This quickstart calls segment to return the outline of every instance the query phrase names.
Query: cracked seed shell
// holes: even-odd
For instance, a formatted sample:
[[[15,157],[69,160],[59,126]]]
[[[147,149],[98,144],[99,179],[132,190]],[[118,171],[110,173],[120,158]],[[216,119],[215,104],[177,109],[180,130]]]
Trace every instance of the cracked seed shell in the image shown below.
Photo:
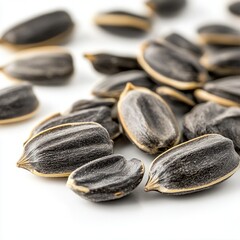
[[[113,154],[108,156],[97,159],[77,169],[70,175],[68,179],[67,186],[77,194],[82,197],[88,200],[95,202],[109,201],[121,198],[131,193],[139,184],[142,180],[144,173],[144,165],[142,161],[135,158],[130,160],[126,160],[123,156],[117,154]]]
[[[32,85],[28,84],[20,84],[6,88],[0,90],[0,124],[5,124],[12,123],[25,120],[32,117],[36,112],[39,106],[39,102],[33,91]]]
[[[107,77],[101,82],[93,88],[92,93],[94,95],[98,97],[106,97],[119,98],[120,95],[124,89],[127,83],[131,83],[135,85],[152,89],[155,85],[149,78],[147,74],[143,71],[139,70],[129,70],[131,71],[127,71],[112,75],[108,77]]]
[[[239,46],[240,44],[240,32],[239,30],[227,25],[221,24],[208,24],[210,25],[205,25],[201,27],[198,29],[199,39],[200,43],[205,44],[225,45],[233,45]]]
[[[213,133],[220,134],[225,137],[231,139],[237,149],[240,149],[240,108],[236,107],[224,107],[220,105],[213,102],[209,102],[205,103],[199,104],[192,109],[189,113],[185,115],[184,120],[184,134],[187,139],[192,139],[200,136],[205,134],[209,134]]]
[[[239,167],[240,159],[239,155],[235,152],[233,142],[229,139],[217,134],[209,134],[191,140],[176,146],[170,149],[157,157],[152,163],[150,167],[149,179],[145,187],[145,191],[158,191],[165,194],[178,195],[191,193],[207,189],[227,179],[235,173]]]
[[[60,125],[43,131],[29,139],[24,145],[24,152],[21,158],[17,163],[17,166],[25,169],[36,175],[43,177],[64,177],[69,176],[71,172],[89,162],[101,157],[109,155],[113,153],[113,143],[106,129],[97,123],[89,122],[82,123],[72,123]]]
[[[136,58],[132,57],[114,55],[112,54],[103,53],[100,53],[96,54],[84,54],[84,57],[89,60],[93,67],[97,72],[109,75],[114,74],[116,74],[125,71],[137,69],[137,70],[141,69],[141,68],[138,63]]]
[[[63,114],[59,113],[54,114],[40,122],[33,130],[32,130],[30,138],[31,137],[42,131],[53,127],[56,126],[68,123],[87,122],[95,122],[100,124],[104,127],[105,127],[109,134],[112,140],[120,135],[120,131],[118,123],[112,120],[111,115],[111,109],[105,106],[101,106],[103,107],[97,107],[89,109],[86,109],[71,113],[67,114]]]
[[[171,147],[177,144],[180,140],[180,133],[177,122],[170,108],[162,98],[157,94],[145,88],[133,86],[132,84],[127,84],[126,88],[121,95],[118,104],[118,110],[119,120],[122,126],[124,131],[130,140],[140,149],[150,154],[154,154]]]
[[[194,95],[199,102],[212,101],[224,106],[235,106],[240,107],[240,76],[236,76],[232,77],[228,77],[216,80],[213,81],[208,83],[203,86],[203,89],[198,89],[194,91]]]
[[[176,15],[181,11],[183,10],[187,3],[187,1],[185,0],[149,0],[145,3],[147,7],[148,7],[154,12],[160,16],[165,17],[171,17]]]
[[[240,75],[240,48],[235,47],[237,48],[224,49],[213,53],[208,53],[203,56],[200,60],[201,64],[209,71],[218,75],[223,76]]]
[[[149,17],[145,16],[143,16],[128,12],[124,11],[111,11],[109,12],[101,13],[97,15],[94,19],[95,24],[105,30],[114,34],[123,35],[121,36],[135,37],[146,32],[150,29],[151,25],[151,21]]]
[[[208,76],[205,70],[198,62],[195,57],[182,51],[177,47],[173,45],[163,41],[150,41],[144,43],[141,48],[138,58],[139,63],[144,70],[149,74],[156,83],[168,85],[175,88],[182,90],[190,90],[195,89],[203,85],[203,83],[207,80]]]
[[[69,14],[65,11],[57,11],[44,14],[28,20],[22,23],[17,25],[9,30],[3,34],[1,41],[7,45],[14,47],[30,47],[38,45],[56,44],[63,41],[71,32],[74,26],[74,24]]]
[[[184,50],[189,53],[195,56],[196,57],[200,57],[203,53],[203,51],[200,46],[197,45],[193,43],[181,35],[177,33],[172,33],[168,35],[164,38],[164,39],[168,42],[175,45],[183,50]]]
[[[5,75],[11,79],[15,80],[24,81],[28,81],[33,84],[40,85],[61,85],[67,83],[72,75],[74,70],[73,61],[71,54],[63,48],[59,47],[41,47],[28,50],[21,51],[14,59],[4,66],[1,69]]]

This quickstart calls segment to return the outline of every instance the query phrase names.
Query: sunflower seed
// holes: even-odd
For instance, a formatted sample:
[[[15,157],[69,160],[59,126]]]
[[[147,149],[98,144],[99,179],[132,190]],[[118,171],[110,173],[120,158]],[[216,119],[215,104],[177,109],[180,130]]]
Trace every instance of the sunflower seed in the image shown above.
[[[15,47],[19,47],[37,45],[55,44],[61,42],[70,33],[73,28],[74,24],[70,16],[67,12],[63,11],[55,11],[33,18],[14,27],[9,30],[3,35],[1,40],[5,43]]]
[[[144,166],[141,160],[135,159],[135,158],[128,161],[121,155],[114,154],[108,156],[97,159],[77,169],[69,176],[67,184],[70,189],[71,189],[80,196],[88,200],[95,202],[99,202],[113,200],[121,198],[131,193],[139,184],[142,180],[144,173]]]
[[[205,54],[201,59],[200,61],[203,66],[208,70],[219,75],[226,76],[236,75],[240,75],[240,48],[235,47],[237,48],[226,49],[220,50],[214,53]]]
[[[84,57],[88,59],[91,63],[93,67],[97,72],[109,75],[114,74],[125,71],[137,69],[141,69],[136,59],[137,58],[130,57],[120,56],[104,53],[100,53],[98,54],[84,54]]]
[[[186,139],[191,139],[205,134],[209,134],[213,133],[220,134],[223,136],[232,140],[236,148],[240,149],[240,131],[239,127],[240,123],[240,108],[234,107],[224,107],[215,103],[211,102],[200,104],[193,108],[191,112],[187,114],[184,119],[184,135],[188,138]]]
[[[58,47],[42,47],[23,51],[17,55],[15,59],[7,64],[2,68],[3,73],[10,78],[14,78],[15,80],[28,81],[33,84],[42,85],[60,85],[66,83],[70,78],[74,70],[73,67],[73,60],[71,54],[62,48]]]
[[[71,107],[67,112],[67,113],[71,113],[76,112],[82,110],[94,108],[104,106],[111,108],[113,107],[116,102],[116,99],[112,98],[96,98],[92,99],[85,99],[74,102]]]
[[[131,37],[136,36],[145,32],[149,30],[151,26],[151,22],[149,18],[144,16],[137,15],[129,12],[123,11],[109,11],[111,12],[102,13],[96,16],[94,20],[96,25],[107,31],[108,31],[112,33]]]
[[[237,76],[233,77],[229,77],[216,80],[212,82],[210,82],[204,85],[203,89],[199,89],[194,92],[194,96],[198,99],[199,102],[206,101],[211,101],[215,102],[224,106],[240,106],[240,76]]]
[[[94,96],[101,97],[109,97],[118,98],[125,87],[127,83],[131,83],[137,86],[145,87],[150,89],[154,87],[155,85],[149,78],[147,74],[143,71],[139,70],[130,70],[132,71],[127,71],[112,75],[106,78],[99,84],[95,86],[92,92]]]
[[[128,137],[137,147],[146,152],[153,154],[176,145],[180,139],[180,134],[176,120],[171,110],[164,100],[160,96],[153,92],[145,88],[140,87],[136,87],[128,83],[124,91],[121,95],[118,104],[118,109],[119,119],[122,126],[125,132]]]
[[[217,44],[224,45],[240,45],[240,31],[230,26],[221,24],[213,24],[211,25],[207,25],[203,26],[198,29],[199,39],[200,42],[204,44],[212,44],[219,45]]]
[[[207,79],[207,73],[203,67],[201,67],[196,58],[189,54],[184,54],[184,52],[179,50],[179,48],[173,45],[163,41],[151,41],[143,44],[141,50],[138,60],[143,69],[158,83],[165,84],[181,90],[191,90],[203,85],[203,84]]]
[[[145,4],[153,11],[159,15],[163,17],[169,17],[174,16],[180,12],[186,5],[187,1],[185,0],[148,0]]]
[[[36,97],[30,84],[21,84],[14,86],[6,88],[0,90],[0,124],[6,124],[15,122],[25,120],[32,117],[35,113],[39,105],[38,99]]]
[[[233,2],[233,3],[229,5],[229,11],[233,14],[239,17],[240,17],[240,1],[235,1],[237,2]]]
[[[164,38],[167,42],[168,42],[175,45],[183,50],[184,50],[193,55],[196,57],[200,57],[203,53],[203,52],[200,46],[198,46],[187,39],[181,35],[177,33],[173,33],[168,35]]]
[[[117,138],[120,134],[119,125],[111,119],[111,109],[105,106],[101,106],[103,107],[98,107],[94,108],[81,110],[73,113],[67,114],[62,114],[58,113],[51,116],[45,119],[41,122],[33,129],[31,133],[31,137],[42,131],[53,127],[56,126],[68,123],[87,122],[95,122],[100,124],[105,127],[109,134],[112,139]]]
[[[239,155],[235,152],[233,142],[229,139],[217,134],[209,134],[196,138],[172,148],[157,157],[153,162],[150,168],[150,172],[148,181],[145,187],[145,191],[157,191],[168,194],[177,195],[190,193],[200,191],[211,187],[225,180],[234,174],[239,167],[239,163],[240,159]]]
[[[113,153],[113,145],[108,133],[100,124],[89,122],[90,123],[83,122],[85,123],[73,123],[60,125],[41,132],[27,141],[24,146],[24,152],[20,160],[18,161],[17,166],[25,169],[36,175],[44,177],[66,177],[73,171],[79,167],[98,158],[109,155]]]

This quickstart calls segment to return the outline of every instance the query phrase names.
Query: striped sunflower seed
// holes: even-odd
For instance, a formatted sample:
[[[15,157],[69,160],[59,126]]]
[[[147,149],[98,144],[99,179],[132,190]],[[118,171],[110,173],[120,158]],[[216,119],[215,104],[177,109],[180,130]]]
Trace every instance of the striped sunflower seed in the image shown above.
[[[123,156],[115,154],[97,159],[77,169],[69,176],[67,184],[70,189],[71,189],[80,196],[88,200],[95,202],[99,202],[113,200],[121,198],[131,193],[139,184],[142,180],[144,173],[144,166],[142,161],[137,159],[126,160]]]
[[[42,85],[60,85],[65,83],[69,81],[70,77],[73,73],[74,69],[72,56],[69,52],[64,49],[60,47],[40,47],[32,49],[21,51],[14,59],[4,66],[1,69],[5,75],[11,79],[23,81],[28,81],[33,84]]]
[[[176,119],[171,110],[164,100],[160,96],[153,92],[148,89],[140,87],[136,87],[131,84],[127,84],[126,88],[121,95],[118,104],[118,110],[119,120],[126,134],[131,141],[139,148],[147,153],[154,154],[178,144],[180,137],[180,133]]]
[[[206,102],[208,103],[203,103],[196,106],[185,116],[184,121],[184,134],[187,139],[192,139],[201,135],[214,133],[219,134],[223,136],[232,140],[236,148],[240,150],[240,131],[239,127],[240,123],[240,108],[236,107],[224,107],[213,102]]]
[[[204,85],[203,89],[198,89],[194,91],[194,95],[199,102],[210,101],[211,101],[215,102],[224,106],[236,106],[240,107],[240,76],[235,76],[233,77],[228,77],[216,80],[215,80]]]
[[[235,152],[233,142],[229,139],[217,134],[209,134],[191,140],[176,146],[170,149],[157,157],[152,163],[150,169],[149,178],[145,188],[146,191],[157,191],[168,194],[177,195],[186,194],[203,190],[222,182],[232,176],[236,172],[239,167],[240,159],[239,155]]]
[[[58,113],[51,115],[53,116],[48,117],[41,122],[33,129],[31,133],[31,137],[39,133],[40,132],[53,127],[56,126],[68,123],[87,122],[95,122],[100,124],[104,127],[105,127],[109,134],[112,140],[120,135],[120,131],[118,123],[114,122],[111,117],[111,109],[105,106],[101,106],[103,107],[99,107],[88,109],[86,109],[75,112],[68,114],[64,114]]]
[[[17,163],[17,166],[25,169],[36,175],[43,177],[64,177],[69,176],[72,171],[85,164],[98,158],[113,154],[113,144],[106,129],[97,123],[89,122],[85,122],[83,123],[72,123],[56,126],[41,132],[29,139],[24,145],[24,152],[21,158]]]
[[[0,124],[6,124],[25,120],[32,117],[36,112],[39,106],[39,102],[33,91],[33,87],[29,84],[21,84],[17,85],[0,90]]]
[[[138,63],[136,58],[132,57],[120,56],[111,54],[103,53],[99,53],[97,54],[84,54],[84,57],[89,60],[93,67],[97,72],[109,75],[119,73],[125,71],[137,69],[137,70],[141,69],[141,68]]]
[[[157,83],[168,85],[181,90],[189,90],[197,88],[203,85],[203,83],[207,80],[208,76],[205,70],[198,62],[195,57],[182,51],[177,47],[164,41],[150,41],[146,42],[142,45],[138,60],[141,66],[152,78]]]
[[[46,45],[55,44],[63,41],[71,32],[73,28],[74,24],[70,16],[67,12],[63,11],[55,11],[38,16],[22,23],[10,29],[2,35],[1,42],[12,47],[31,47],[37,45]]]
[[[131,83],[135,85],[152,89],[155,85],[149,78],[147,74],[143,71],[139,70],[129,70],[131,71],[127,71],[112,75],[106,78],[92,89],[92,94],[98,97],[102,97],[119,98],[120,95],[124,89],[127,83]]]

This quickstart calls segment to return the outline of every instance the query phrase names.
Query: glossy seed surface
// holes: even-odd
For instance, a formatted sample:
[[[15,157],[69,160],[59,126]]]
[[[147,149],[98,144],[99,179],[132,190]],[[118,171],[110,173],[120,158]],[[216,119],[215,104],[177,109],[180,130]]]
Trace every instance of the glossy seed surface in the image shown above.
[[[156,13],[161,16],[166,17],[174,16],[180,12],[186,5],[187,4],[187,0],[148,0],[146,3],[147,6]]]
[[[204,85],[203,89],[199,89],[194,92],[195,97],[201,102],[204,101],[212,101],[225,106],[240,106],[240,76],[235,76],[233,77],[228,77],[216,80],[215,80]]]
[[[139,70],[130,70],[132,71],[127,71],[112,75],[108,77],[107,77],[101,82],[93,88],[92,92],[95,96],[100,97],[109,97],[118,98],[125,87],[127,83],[131,83],[135,85],[152,89],[155,85],[149,78],[147,74],[143,71]]]
[[[164,39],[172,44],[176,45],[178,47],[183,50],[184,50],[193,55],[197,57],[200,57],[203,53],[203,52],[200,46],[198,46],[187,39],[181,35],[177,33],[174,33],[167,35]]]
[[[139,148],[147,153],[154,154],[171,147],[175,145],[179,142],[180,138],[180,134],[178,126],[175,118],[171,110],[164,100],[160,96],[153,92],[145,88],[136,87],[130,84],[128,84],[123,92],[120,97],[118,104],[118,113],[120,122],[126,134],[131,141]]]
[[[2,41],[15,46],[33,45],[37,45],[51,43],[57,43],[62,40],[65,35],[71,31],[74,25],[72,20],[70,16],[67,12],[63,11],[57,11],[48,13],[31,19],[16,26],[7,31],[2,37]]]
[[[206,72],[204,68],[199,64],[195,57],[194,57],[189,54],[184,54],[179,48],[165,42],[161,41],[150,41],[143,44],[139,55],[138,60],[143,69],[150,75],[155,82],[168,85],[181,90],[187,90],[194,89],[202,85],[206,81],[208,77]]]
[[[207,54],[202,57],[200,61],[203,66],[208,70],[219,75],[226,76],[236,75],[240,75],[240,48],[235,47],[237,48],[233,48],[220,50],[216,52]]]
[[[73,171],[79,167],[98,158],[109,155],[113,153],[113,144],[106,129],[99,124],[90,122],[88,123],[73,123],[60,125],[41,132],[30,139],[24,144],[24,152],[17,164],[18,167],[26,169],[36,175],[44,177],[66,177]]]
[[[24,81],[28,81],[33,84],[40,85],[59,85],[67,83],[72,75],[74,70],[73,61],[72,55],[62,48],[58,47],[41,47],[39,48],[35,48],[30,50],[26,50],[19,53],[14,60],[10,62],[2,68],[3,71],[7,76],[16,80]]]
[[[105,106],[111,108],[113,107],[116,102],[116,99],[112,98],[95,98],[91,99],[85,99],[79,100],[73,103],[70,109],[70,110],[66,111],[69,113],[78,111],[86,109],[89,109],[97,107]]]
[[[235,1],[237,2],[233,2],[233,3],[229,5],[229,11],[233,14],[239,17],[240,17],[240,1]]]
[[[0,90],[0,124],[6,124],[21,121],[32,117],[35,113],[39,105],[39,102],[33,91],[32,85],[28,84],[21,84],[6,88]]]
[[[172,148],[157,157],[153,162],[150,168],[149,178],[145,188],[146,191],[157,191],[168,194],[177,195],[190,193],[200,191],[211,187],[225,180],[234,174],[239,167],[240,159],[239,155],[235,152],[233,142],[229,139],[217,134],[210,134],[196,138]]]
[[[210,25],[205,25],[199,28],[198,31],[199,37],[199,41],[204,44],[214,44],[219,45],[217,44],[228,45],[240,45],[240,31],[237,29],[233,27],[227,25],[219,24],[208,24]]]
[[[186,139],[191,139],[202,135],[207,134],[215,133],[223,135],[223,136],[232,140],[236,148],[240,149],[240,108],[236,107],[225,107],[220,105],[213,102],[208,102],[200,104],[195,107],[185,116],[184,121],[184,135],[188,138]]]
[[[97,159],[77,169],[69,176],[67,184],[70,189],[71,189],[80,196],[88,200],[95,202],[99,202],[113,200],[121,198],[131,193],[139,184],[142,180],[144,173],[144,166],[142,161],[134,158],[130,160],[126,160],[123,156],[115,154]]]
[[[138,63],[136,58],[132,57],[120,56],[111,54],[103,53],[99,53],[97,54],[84,54],[84,57],[88,59],[92,65],[93,67],[97,72],[109,75],[114,74],[125,71],[137,69],[141,69],[140,65]]]
[[[105,127],[109,134],[112,139],[113,139],[120,135],[119,124],[112,120],[111,115],[111,109],[105,106],[101,106],[103,107],[99,107],[88,109],[86,109],[75,112],[68,114],[61,114],[59,113],[45,119],[32,130],[31,136],[35,135],[40,132],[49,128],[63,124],[69,123],[86,122],[95,122],[100,124]]]
[[[151,22],[149,18],[147,17],[128,12],[124,11],[112,11],[103,13],[97,15],[94,20],[96,25],[109,32],[116,34],[130,37],[134,37],[144,33],[149,30],[151,26]]]

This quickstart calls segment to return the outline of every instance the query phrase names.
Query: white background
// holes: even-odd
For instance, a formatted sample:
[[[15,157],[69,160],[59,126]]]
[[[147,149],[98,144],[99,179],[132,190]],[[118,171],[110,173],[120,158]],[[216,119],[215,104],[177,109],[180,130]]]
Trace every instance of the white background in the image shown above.
[[[89,97],[92,86],[103,77],[95,72],[82,56],[84,52],[106,51],[124,54],[137,54],[138,46],[144,39],[126,39],[111,35],[95,27],[92,23],[92,18],[97,12],[113,9],[126,9],[144,13],[145,9],[141,0],[63,0],[43,0],[39,1],[27,0],[9,0],[0,2],[0,33],[22,20],[43,12],[61,8],[66,9],[70,12],[76,23],[75,33],[70,43],[66,46],[74,56],[76,71],[70,85],[58,87],[35,87],[35,91],[41,103],[41,107],[37,115],[32,119],[25,122],[0,127],[0,240],[20,239],[28,240],[53,239],[97,239],[101,240],[124,239],[185,239],[212,239],[222,239],[235,240],[240,239],[239,225],[240,217],[240,171],[227,181],[211,190],[191,195],[179,197],[164,196],[156,192],[144,193],[143,188],[147,178],[148,167],[153,157],[143,153],[127,143],[117,143],[115,152],[123,153],[127,158],[137,157],[143,160],[146,166],[146,173],[143,181],[133,194],[121,200],[99,204],[94,204],[80,198],[65,186],[66,179],[44,179],[37,177],[22,169],[16,168],[16,162],[20,158],[23,149],[22,145],[34,125],[45,116],[55,112],[65,110],[74,101],[83,98]],[[230,1],[222,0],[189,0],[189,4],[186,10],[177,18],[166,20],[159,18],[155,19],[152,31],[146,38],[157,37],[173,31],[177,31],[192,39],[196,38],[195,29],[203,23],[218,21],[232,23],[239,26],[240,21],[233,17],[227,12],[226,6]],[[0,61],[3,65],[15,53],[0,47]],[[11,85],[4,75],[0,75],[0,87]]]

